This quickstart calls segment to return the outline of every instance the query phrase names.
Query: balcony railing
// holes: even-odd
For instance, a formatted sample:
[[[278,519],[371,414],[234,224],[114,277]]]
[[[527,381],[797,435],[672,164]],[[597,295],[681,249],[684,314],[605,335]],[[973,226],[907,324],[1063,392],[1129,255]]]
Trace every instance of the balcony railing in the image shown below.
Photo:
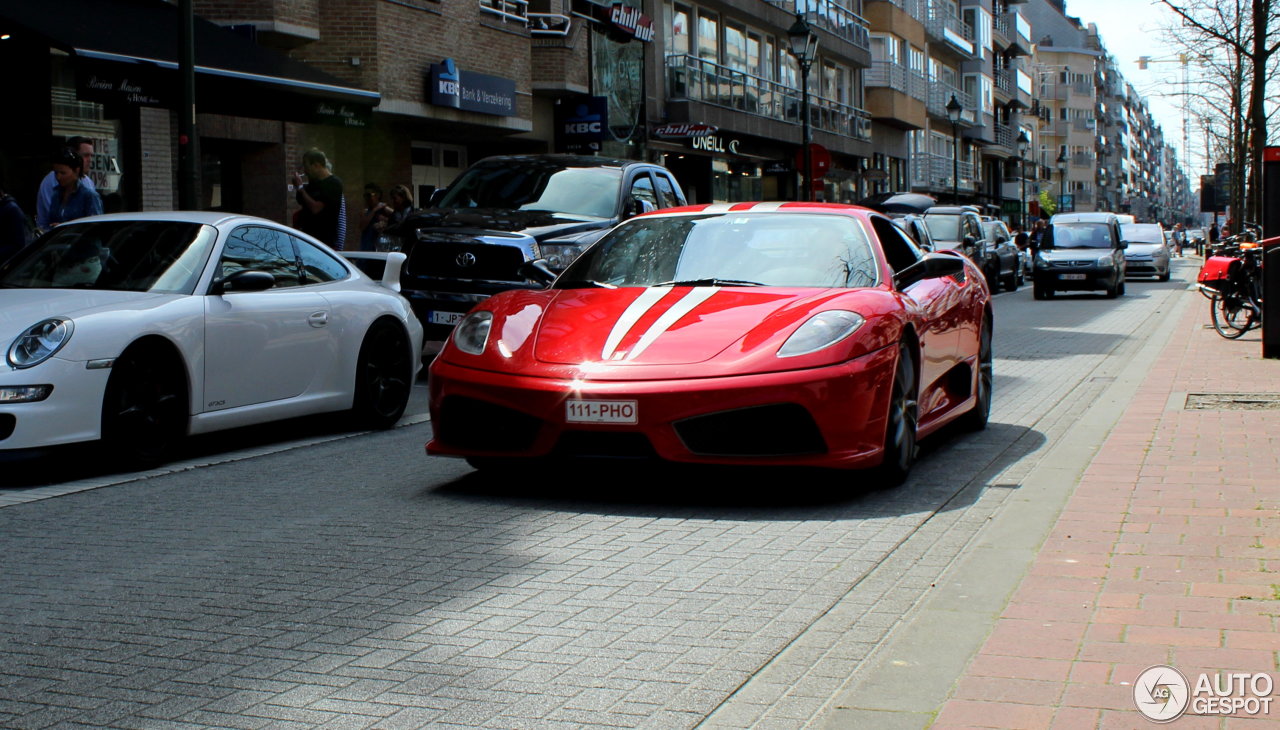
[[[994,128],[995,130],[995,141],[997,145],[1011,149],[1015,148],[1016,140],[1015,126],[1003,124],[996,124]]]
[[[1070,156],[1070,163],[1072,167],[1091,168],[1096,168],[1096,159],[1095,155],[1088,153],[1076,153]]]
[[[953,160],[949,157],[931,154],[913,154],[910,160],[912,187],[943,191],[949,191],[954,187],[959,190],[970,192],[976,190],[976,182],[974,176],[974,167],[972,163],[963,161],[953,164]],[[953,172],[959,172],[958,184],[953,185]]]
[[[528,0],[480,0],[479,5],[482,12],[499,16],[505,22],[509,21],[527,25],[528,19]]]
[[[995,87],[999,90],[1009,95],[1014,95],[1014,79],[1013,72],[1008,69],[999,69],[995,71]]]
[[[667,56],[667,96],[674,100],[687,99],[795,124],[802,123],[800,90],[689,55],[675,54]],[[868,112],[853,106],[817,95],[810,92],[810,124],[816,129],[865,141],[871,140],[871,120]]]
[[[947,117],[946,106],[953,94],[964,110],[972,112],[975,107],[972,96],[957,87],[941,82],[932,82],[928,87],[927,112],[933,116],[943,118]]]
[[[791,14],[803,13],[805,18],[810,24],[824,29],[862,49],[870,51],[869,24],[864,18],[831,0],[766,0],[771,4],[781,8]]]
[[[868,88],[875,87],[883,87],[890,88],[924,102],[928,94],[928,83],[924,76],[901,65],[887,61],[874,61],[871,68],[865,75],[865,84]]]
[[[531,13],[527,13],[530,35],[536,37],[563,37],[567,36],[571,27],[571,19],[567,15],[551,13]]]
[[[974,35],[970,29],[950,7],[934,0],[930,0],[927,7],[927,16],[923,19],[926,27],[926,31],[936,37],[951,42],[953,46],[972,54],[974,49],[973,44]]]

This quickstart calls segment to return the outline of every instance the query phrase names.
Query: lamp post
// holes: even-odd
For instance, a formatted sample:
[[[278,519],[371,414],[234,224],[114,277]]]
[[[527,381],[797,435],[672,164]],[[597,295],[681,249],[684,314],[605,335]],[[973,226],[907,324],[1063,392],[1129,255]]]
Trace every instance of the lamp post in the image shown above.
[[[812,161],[810,115],[810,106],[808,90],[808,78],[810,69],[816,58],[818,38],[805,19],[803,13],[797,13],[795,22],[788,30],[790,52],[795,58],[799,67],[801,79],[802,148],[803,170],[802,175],[797,177],[797,184],[803,186],[803,191],[797,193],[797,198],[806,201],[812,200]]]
[[[945,107],[947,115],[951,123],[953,132],[953,203],[959,204],[958,189],[958,124],[963,108],[953,93]]]
[[[1062,212],[1065,192],[1065,178],[1068,158],[1065,146],[1061,150],[1056,162],[1060,175],[1060,187],[1058,197],[1058,208],[1057,212]]]
[[[1019,219],[1019,226],[1022,230],[1026,231],[1026,213],[1027,209],[1026,190],[1026,172],[1025,163],[1030,140],[1024,127],[1019,132],[1017,143],[1019,154],[1021,189]]]

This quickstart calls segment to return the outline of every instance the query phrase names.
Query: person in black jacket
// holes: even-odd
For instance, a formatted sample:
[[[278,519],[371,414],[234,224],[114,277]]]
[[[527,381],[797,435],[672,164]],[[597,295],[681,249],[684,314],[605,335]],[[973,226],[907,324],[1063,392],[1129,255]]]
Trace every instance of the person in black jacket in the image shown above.
[[[26,216],[14,198],[5,191],[3,179],[0,179],[0,264],[2,264],[29,243],[29,234]]]
[[[343,194],[343,183],[337,176],[332,174],[328,160],[321,150],[313,148],[304,154],[302,159],[306,178],[295,172],[292,177],[292,183],[295,187],[297,201],[301,207],[296,226],[300,230],[340,251],[345,243],[346,232],[345,201]]]

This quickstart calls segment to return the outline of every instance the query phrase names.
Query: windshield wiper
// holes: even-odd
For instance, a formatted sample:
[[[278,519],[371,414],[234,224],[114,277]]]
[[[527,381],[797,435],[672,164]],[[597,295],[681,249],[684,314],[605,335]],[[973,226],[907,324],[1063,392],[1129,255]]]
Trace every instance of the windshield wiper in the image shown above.
[[[688,286],[692,287],[701,286],[766,286],[765,284],[753,281],[713,278],[700,278],[702,279],[680,280],[676,280],[663,282],[651,285],[655,287],[668,286]]]
[[[556,288],[565,289],[591,287],[597,288],[616,289],[618,286],[594,280],[566,280],[568,281],[558,282]]]

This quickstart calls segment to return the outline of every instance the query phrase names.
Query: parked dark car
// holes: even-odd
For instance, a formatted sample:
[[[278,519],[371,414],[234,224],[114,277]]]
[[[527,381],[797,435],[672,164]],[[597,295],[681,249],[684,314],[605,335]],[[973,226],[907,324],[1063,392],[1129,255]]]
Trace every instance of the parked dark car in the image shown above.
[[[413,214],[393,231],[395,245],[407,255],[400,286],[424,327],[426,340],[444,340],[469,309],[493,294],[512,289],[542,289],[548,278],[529,264],[542,259],[553,274],[567,267],[583,250],[619,222],[640,213],[688,203],[675,177],[663,166],[638,161],[589,156],[553,155],[519,155],[484,158],[464,171],[447,189],[434,195],[430,207]]]
[[[934,206],[925,211],[924,218],[934,242],[935,250],[958,250],[977,264],[984,274],[989,288],[993,293],[998,291],[1003,277],[1016,275],[1016,246],[1009,249],[1014,252],[1012,261],[1003,261],[983,224],[978,209],[972,206]]]
[[[923,216],[916,214],[900,214],[888,213],[889,217],[901,228],[907,232],[919,248],[926,253],[934,250],[934,243],[928,227],[924,220]]]
[[[1110,299],[1124,294],[1125,260],[1124,253],[1125,243],[1121,240],[1119,219],[1113,214],[1101,212],[1060,213],[1053,216],[1035,255],[1034,299],[1046,299],[1061,291],[1089,291],[1104,289]]]
[[[998,278],[1002,287],[1009,291],[1016,291],[1025,281],[1018,248],[1008,227],[1002,220],[992,217],[984,217],[982,221],[987,238],[990,242],[988,262],[998,273]]]

